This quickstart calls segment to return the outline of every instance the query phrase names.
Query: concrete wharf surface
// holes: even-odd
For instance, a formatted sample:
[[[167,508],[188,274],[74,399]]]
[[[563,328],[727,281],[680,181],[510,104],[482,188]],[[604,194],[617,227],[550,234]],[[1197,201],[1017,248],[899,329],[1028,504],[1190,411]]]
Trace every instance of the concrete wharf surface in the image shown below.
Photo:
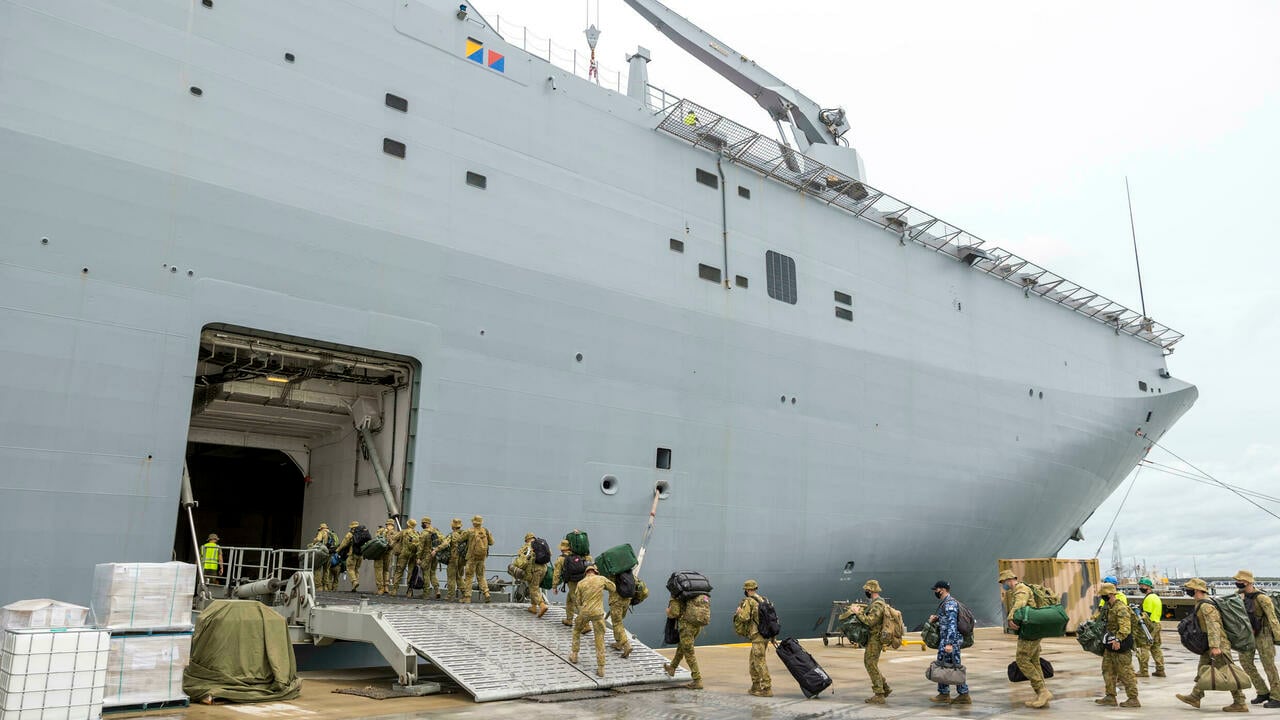
[[[1167,622],[1163,635],[1168,678],[1139,678],[1141,709],[1098,707],[1093,700],[1103,694],[1099,657],[1084,652],[1073,637],[1044,640],[1042,655],[1053,664],[1056,674],[1047,684],[1055,697],[1047,710],[1025,708],[1022,702],[1033,697],[1027,683],[1008,683],[1005,669],[1014,656],[1014,639],[991,627],[978,630],[974,647],[963,651],[974,703],[969,706],[935,705],[928,700],[937,690],[922,675],[936,653],[917,644],[882,654],[880,667],[893,689],[886,706],[870,706],[862,701],[870,692],[860,649],[810,639],[802,642],[835,681],[833,690],[808,701],[771,649],[768,658],[775,697],[759,698],[748,695],[748,645],[704,646],[696,649],[707,689],[699,691],[680,688],[645,691],[593,693],[601,697],[545,704],[526,699],[479,704],[460,691],[427,697],[378,700],[332,692],[336,689],[371,686],[387,689],[393,678],[381,670],[306,672],[301,696],[293,701],[256,705],[202,705],[144,714],[149,718],[182,718],[186,720],[244,720],[248,718],[335,720],[354,718],[442,718],[457,719],[554,717],[558,720],[609,718],[632,720],[664,719],[837,720],[849,718],[1045,718],[1191,718],[1202,712],[1220,715],[1220,708],[1231,702],[1228,693],[1210,693],[1198,711],[1176,700],[1174,694],[1191,689],[1198,659],[1179,646],[1173,626]],[[594,664],[594,648],[584,642],[583,662]],[[1265,710],[1255,705],[1250,711],[1280,719],[1280,710]],[[660,650],[670,658],[674,649]]]

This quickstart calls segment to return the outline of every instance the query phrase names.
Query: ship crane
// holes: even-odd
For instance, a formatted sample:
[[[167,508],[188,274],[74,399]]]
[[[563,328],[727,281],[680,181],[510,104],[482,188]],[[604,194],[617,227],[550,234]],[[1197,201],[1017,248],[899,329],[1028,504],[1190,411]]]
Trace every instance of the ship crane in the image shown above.
[[[678,46],[755,99],[777,124],[785,142],[788,134],[782,131],[782,122],[792,127],[791,135],[799,151],[825,164],[860,180],[865,179],[861,159],[844,138],[850,128],[844,108],[823,108],[817,103],[690,21],[656,0],[622,0]]]

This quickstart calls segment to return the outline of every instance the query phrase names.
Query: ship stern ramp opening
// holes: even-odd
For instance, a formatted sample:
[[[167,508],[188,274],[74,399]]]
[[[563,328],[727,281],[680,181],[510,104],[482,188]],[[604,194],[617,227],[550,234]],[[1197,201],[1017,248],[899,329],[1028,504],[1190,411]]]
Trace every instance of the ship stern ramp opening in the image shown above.
[[[553,605],[541,619],[527,611],[527,605],[502,603],[484,604],[418,603],[388,601],[372,602],[367,597],[355,605],[332,602],[326,594],[317,599],[320,604],[308,610],[305,627],[313,643],[323,644],[336,640],[370,643],[396,672],[403,686],[417,683],[419,657],[457,683],[479,703],[562,692],[688,681],[689,671],[680,669],[673,679],[662,669],[667,659],[631,636],[632,653],[625,659],[611,647],[614,642],[613,629],[606,624],[606,676],[597,678],[593,636],[582,635],[578,664],[569,663],[572,630],[563,624],[564,607]]]

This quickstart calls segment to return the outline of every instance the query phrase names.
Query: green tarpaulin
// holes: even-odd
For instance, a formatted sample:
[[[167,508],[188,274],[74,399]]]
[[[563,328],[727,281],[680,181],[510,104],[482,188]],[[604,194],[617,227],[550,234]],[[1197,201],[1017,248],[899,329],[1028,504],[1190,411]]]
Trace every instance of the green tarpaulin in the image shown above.
[[[244,600],[218,600],[210,604],[202,613],[195,627],[189,664],[183,676],[183,690],[193,701],[200,702],[208,698],[238,702],[263,702],[293,699],[300,694],[301,681],[297,674],[296,661],[284,618],[259,602]]]

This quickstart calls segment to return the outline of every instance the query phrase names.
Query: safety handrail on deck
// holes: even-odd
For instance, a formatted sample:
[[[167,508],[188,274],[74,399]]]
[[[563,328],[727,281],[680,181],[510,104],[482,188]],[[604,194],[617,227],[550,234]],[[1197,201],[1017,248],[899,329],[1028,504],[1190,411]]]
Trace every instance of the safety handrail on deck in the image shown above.
[[[773,139],[746,127],[689,100],[679,99],[651,85],[645,94],[653,114],[664,116],[657,129],[798,190],[802,193],[876,224],[898,236],[903,244],[909,241],[949,256],[1022,289],[1025,296],[1037,295],[1113,328],[1116,334],[1127,334],[1171,352],[1183,334],[1000,247],[986,247],[983,240],[916,207],[815,160]]]

